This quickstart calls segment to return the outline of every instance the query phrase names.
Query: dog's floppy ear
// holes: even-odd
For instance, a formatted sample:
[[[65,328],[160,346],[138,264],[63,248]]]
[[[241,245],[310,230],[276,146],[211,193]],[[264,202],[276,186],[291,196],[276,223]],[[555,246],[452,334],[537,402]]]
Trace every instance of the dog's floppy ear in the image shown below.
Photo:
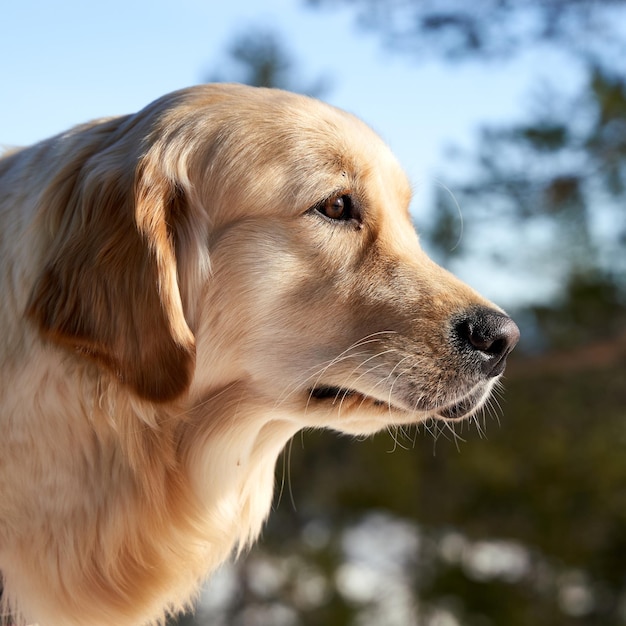
[[[115,374],[119,380],[145,399],[161,402],[173,399],[185,391],[190,384],[195,363],[195,341],[185,319],[178,284],[173,224],[184,207],[184,199],[174,183],[166,177],[154,156],[144,156],[136,165],[125,163],[118,153],[91,156],[74,177],[61,173],[48,191],[46,210],[58,211],[55,237],[45,265],[34,286],[26,311],[48,338],[94,360]]]

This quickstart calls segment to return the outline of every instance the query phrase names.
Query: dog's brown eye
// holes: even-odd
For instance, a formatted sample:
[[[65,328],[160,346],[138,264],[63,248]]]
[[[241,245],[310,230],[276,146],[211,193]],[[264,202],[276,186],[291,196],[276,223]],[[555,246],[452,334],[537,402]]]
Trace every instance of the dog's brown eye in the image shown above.
[[[348,195],[337,195],[329,198],[322,203],[317,209],[325,216],[332,220],[348,220],[353,218],[352,205],[351,197]]]

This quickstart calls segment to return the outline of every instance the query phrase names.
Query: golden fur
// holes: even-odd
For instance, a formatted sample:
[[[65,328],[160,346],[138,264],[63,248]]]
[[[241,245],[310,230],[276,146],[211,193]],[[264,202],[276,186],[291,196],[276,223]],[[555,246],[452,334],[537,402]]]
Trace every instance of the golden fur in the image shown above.
[[[311,99],[279,91],[226,85],[197,87],[167,95],[135,115],[93,122],[0,159],[0,567],[4,578],[3,613],[16,619],[48,626],[136,626],[153,623],[188,605],[202,579],[232,553],[255,541],[271,505],[275,461],[287,441],[302,427],[326,427],[353,434],[372,433],[394,424],[417,423],[429,417],[456,418],[474,414],[484,402],[516,338],[514,325],[498,311],[509,336],[488,376],[480,364],[493,358],[491,348],[458,339],[468,312],[491,310],[489,302],[430,261],[421,251],[408,214],[410,187],[390,151],[368,127],[352,116]]]

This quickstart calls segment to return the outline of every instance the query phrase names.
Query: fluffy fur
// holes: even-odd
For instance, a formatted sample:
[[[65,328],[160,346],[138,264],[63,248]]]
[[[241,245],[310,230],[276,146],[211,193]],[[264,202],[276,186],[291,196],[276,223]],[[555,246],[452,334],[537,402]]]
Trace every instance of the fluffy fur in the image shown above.
[[[311,99],[279,91],[226,85],[199,87],[167,95],[133,116],[96,121],[0,159],[0,568],[4,575],[3,614],[45,626],[135,626],[152,623],[186,606],[204,577],[233,552],[255,540],[271,506],[275,461],[287,441],[302,427],[326,427],[348,433],[369,434],[394,424],[417,423],[429,417],[462,418],[478,411],[504,366],[504,357],[517,340],[515,324],[464,284],[431,262],[421,251],[408,214],[410,187],[390,151],[368,127],[352,116]]]

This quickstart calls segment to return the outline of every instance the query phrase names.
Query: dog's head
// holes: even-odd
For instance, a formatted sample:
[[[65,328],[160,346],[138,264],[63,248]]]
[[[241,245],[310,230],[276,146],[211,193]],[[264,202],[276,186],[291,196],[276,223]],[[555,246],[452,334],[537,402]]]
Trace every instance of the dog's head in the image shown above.
[[[73,166],[73,175],[59,173],[51,230],[55,232],[45,267],[33,289],[28,311],[48,337],[95,361],[143,399],[157,403],[206,394],[234,383],[299,415],[303,425],[325,425],[348,432],[370,432],[392,424],[416,422],[428,417],[455,419],[473,415],[485,401],[520,333],[509,317],[424,256],[409,217],[410,187],[400,167],[380,138],[356,118],[314,100],[279,91],[232,86],[206,86],[173,94],[111,127],[106,142]]]

